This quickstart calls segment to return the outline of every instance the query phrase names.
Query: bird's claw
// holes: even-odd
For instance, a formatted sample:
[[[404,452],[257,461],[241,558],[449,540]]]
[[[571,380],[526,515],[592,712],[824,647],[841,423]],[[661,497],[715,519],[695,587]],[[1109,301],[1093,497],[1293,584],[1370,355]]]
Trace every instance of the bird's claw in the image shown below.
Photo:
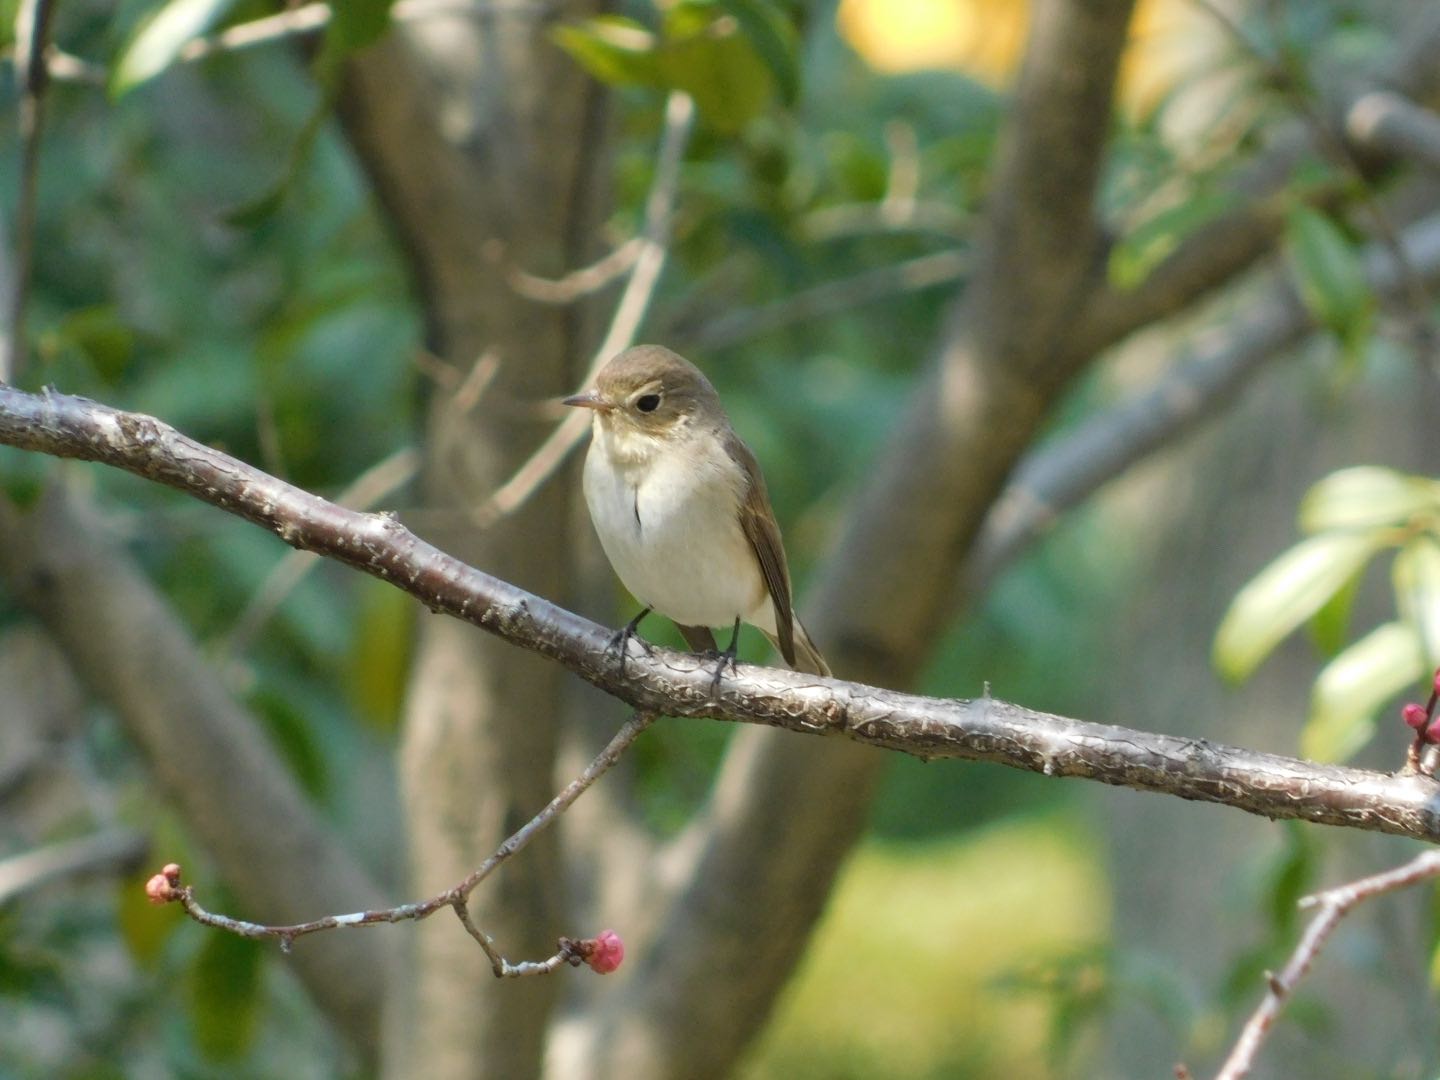
[[[604,653],[608,658],[612,654],[618,658],[620,674],[624,675],[626,658],[628,654],[628,644],[631,639],[637,641],[647,657],[653,656],[654,646],[645,639],[638,635],[637,629],[640,622],[651,610],[647,608],[610,636]]]
[[[705,655],[708,660],[712,660],[716,663],[711,682],[711,697],[718,697],[720,685],[727,663],[730,668],[732,674],[738,674],[738,665],[737,650],[733,642],[731,647],[724,650],[708,650]]]

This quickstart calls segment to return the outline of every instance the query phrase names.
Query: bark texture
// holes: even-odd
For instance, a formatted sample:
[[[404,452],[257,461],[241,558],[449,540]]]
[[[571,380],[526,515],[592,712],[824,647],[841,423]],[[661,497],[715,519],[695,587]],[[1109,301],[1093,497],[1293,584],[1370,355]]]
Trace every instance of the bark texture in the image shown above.
[[[595,205],[607,186],[593,176],[602,128],[596,88],[547,38],[546,15],[586,11],[589,5],[494,5],[394,26],[385,39],[354,62],[342,107],[345,123],[409,257],[436,352],[463,377],[488,349],[500,358],[499,374],[475,403],[441,389],[433,397],[426,440],[426,508],[418,523],[444,549],[547,596],[562,593],[569,578],[571,501],[566,480],[549,485],[511,516],[482,532],[469,514],[529,456],[552,423],[539,405],[571,389],[586,348],[572,311],[523,300],[507,284],[507,265],[554,277],[581,260],[595,235]],[[406,712],[400,764],[414,890],[430,893],[460,878],[552,795],[564,673],[453,620],[428,620],[421,631]],[[557,982],[539,979],[497,985],[482,954],[457,938],[453,925],[421,928],[410,975],[399,982],[385,1042],[390,1076],[519,1078],[537,1073]],[[513,955],[548,953],[560,928],[565,890],[554,841],[547,836],[474,897],[474,918]]]

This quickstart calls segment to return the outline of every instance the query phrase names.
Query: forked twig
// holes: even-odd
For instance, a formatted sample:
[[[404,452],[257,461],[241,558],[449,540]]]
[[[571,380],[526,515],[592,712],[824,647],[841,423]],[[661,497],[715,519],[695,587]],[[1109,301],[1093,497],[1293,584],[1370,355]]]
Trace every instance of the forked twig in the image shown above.
[[[1249,1074],[1257,1053],[1289,998],[1342,918],[1363,901],[1440,875],[1440,851],[1427,851],[1400,867],[1338,886],[1305,898],[1300,903],[1301,909],[1318,908],[1318,913],[1307,927],[1290,958],[1280,973],[1267,973],[1268,992],[1247,1023],[1229,1056],[1216,1076],[1216,1080],[1239,1080]]]
[[[425,900],[389,908],[327,916],[303,923],[287,925],[259,924],[208,911],[195,899],[193,886],[180,884],[181,867],[171,863],[147,882],[147,892],[154,903],[178,902],[192,919],[204,925],[252,939],[276,939],[287,953],[297,938],[324,931],[421,920],[444,908],[451,908],[489,957],[496,978],[550,973],[564,964],[590,963],[597,971],[613,971],[624,951],[617,936],[609,930],[592,939],[559,939],[557,953],[543,961],[508,962],[491,939],[472,921],[467,904],[475,888],[505,862],[518,853],[578,799],[598,778],[611,769],[640,734],[654,722],[657,714],[637,710],[580,775],[557,794],[538,814],[504,841],[494,853],[457,885]]]

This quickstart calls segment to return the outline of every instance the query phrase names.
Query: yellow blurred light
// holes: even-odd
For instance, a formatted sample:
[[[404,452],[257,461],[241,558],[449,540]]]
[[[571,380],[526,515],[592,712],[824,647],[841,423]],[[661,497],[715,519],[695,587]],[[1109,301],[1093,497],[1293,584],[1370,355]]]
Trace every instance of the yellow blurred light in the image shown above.
[[[1007,85],[1019,64],[1028,30],[1030,5],[1024,0],[842,0],[836,20],[841,37],[876,71],[888,74],[937,69],[962,72],[993,87]],[[1189,72],[1214,40],[1214,26],[1191,0],[1139,0],[1121,70],[1119,97],[1124,107],[1140,113],[1152,107]]]

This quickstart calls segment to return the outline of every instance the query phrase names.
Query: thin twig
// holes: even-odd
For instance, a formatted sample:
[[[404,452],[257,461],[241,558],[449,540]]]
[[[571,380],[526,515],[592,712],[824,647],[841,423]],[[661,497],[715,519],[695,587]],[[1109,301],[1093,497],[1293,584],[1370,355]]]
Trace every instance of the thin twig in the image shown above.
[[[1319,909],[1280,974],[1266,973],[1267,993],[1246,1024],[1231,1053],[1217,1074],[1216,1080],[1239,1080],[1249,1074],[1259,1050],[1285,1005],[1341,919],[1363,901],[1440,875],[1440,852],[1428,851],[1400,867],[1323,891],[1300,901],[1301,909]]]
[[[555,304],[567,304],[595,293],[621,277],[633,268],[644,249],[645,241],[643,236],[634,236],[591,265],[570,272],[557,279],[544,278],[516,268],[508,272],[509,284],[518,294],[528,299]]]
[[[667,100],[654,180],[645,204],[642,246],[604,338],[593,357],[583,383],[588,384],[605,361],[634,342],[666,261],[673,208],[678,188],[680,167],[694,118],[694,103],[688,94],[674,90]],[[565,416],[530,458],[471,515],[480,528],[489,527],[521,506],[554,472],[589,429],[590,418],[577,409]]]
[[[48,84],[45,47],[54,6],[51,0],[20,0],[16,16],[15,68],[18,93],[18,131],[20,139],[19,185],[13,233],[15,246],[11,269],[10,294],[6,299],[6,327],[0,346],[0,383],[13,382],[22,366],[25,353],[25,316],[32,274],[40,140],[43,127],[45,94]]]
[[[901,292],[916,291],[954,282],[964,276],[970,261],[967,253],[957,250],[944,250],[895,264],[870,269],[846,278],[822,283],[777,301],[754,307],[731,310],[700,326],[691,333],[679,332],[694,347],[713,349],[758,337],[797,323],[816,319]]]
[[[492,939],[475,925],[468,914],[468,901],[475,888],[508,859],[517,854],[577,800],[596,780],[616,765],[627,749],[658,717],[654,712],[636,711],[579,776],[554,797],[538,814],[503,842],[497,850],[459,884],[425,900],[388,908],[327,916],[303,923],[284,925],[259,924],[206,910],[195,898],[193,886],[180,884],[180,868],[172,864],[150,879],[147,890],[156,902],[179,902],[190,917],[201,924],[247,938],[276,940],[287,953],[296,939],[323,931],[421,920],[446,907],[454,910],[469,933],[480,943],[491,960],[496,977],[549,973],[565,963],[577,963],[585,957],[585,942],[562,938],[558,952],[548,960],[511,964],[500,955]]]
[[[177,63],[194,63],[217,55],[237,52],[320,33],[330,24],[331,3],[313,2],[231,26],[213,35],[194,39],[183,46],[176,55]],[[552,14],[557,8],[555,1],[527,3],[519,2],[498,3],[481,0],[397,0],[390,11],[390,18],[396,22],[418,21],[442,15],[491,14],[543,19]],[[109,78],[105,66],[51,47],[46,53],[52,77],[58,81],[104,86]]]

